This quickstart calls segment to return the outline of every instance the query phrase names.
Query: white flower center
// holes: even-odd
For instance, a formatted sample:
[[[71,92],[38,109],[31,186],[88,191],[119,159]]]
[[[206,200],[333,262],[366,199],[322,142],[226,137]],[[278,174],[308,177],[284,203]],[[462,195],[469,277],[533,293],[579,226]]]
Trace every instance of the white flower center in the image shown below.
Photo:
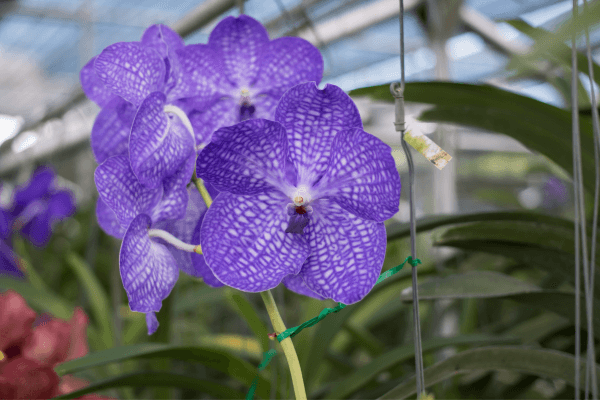
[[[308,190],[307,186],[301,185],[295,190],[294,194],[293,201],[296,207],[307,205],[312,200],[312,196]]]

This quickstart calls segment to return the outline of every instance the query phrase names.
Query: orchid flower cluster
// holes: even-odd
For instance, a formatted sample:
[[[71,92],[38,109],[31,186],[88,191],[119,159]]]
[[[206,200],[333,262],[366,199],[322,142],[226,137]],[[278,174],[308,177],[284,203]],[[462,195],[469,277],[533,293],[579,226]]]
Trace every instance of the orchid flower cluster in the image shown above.
[[[389,146],[364,131],[356,106],[340,88],[328,84],[322,91],[317,87],[323,75],[323,60],[317,48],[301,38],[289,37],[270,40],[264,27],[254,19],[244,15],[224,18],[212,31],[207,44],[185,45],[177,34],[164,25],[154,25],[147,29],[139,42],[117,43],[106,48],[81,70],[81,84],[87,96],[102,108],[92,128],[91,145],[99,165],[94,176],[99,195],[96,212],[99,224],[110,235],[122,239],[119,263],[131,310],[146,313],[149,335],[158,328],[155,314],[176,283],[179,271],[198,277],[213,287],[227,285],[250,293],[268,290],[283,282],[291,291],[321,299],[329,298],[348,304],[361,300],[374,285],[383,263],[386,244],[384,221],[398,211],[400,181]],[[206,189],[215,202],[207,201],[189,181],[196,177],[200,189]]]
[[[73,195],[69,190],[59,189],[56,185],[56,174],[50,167],[42,166],[35,170],[29,181],[18,187],[11,193],[9,202],[5,206],[0,205],[0,274],[10,275],[21,279],[24,275],[20,268],[19,260],[12,248],[13,235],[19,234],[33,244],[39,247],[45,246],[50,239],[53,227],[55,223],[72,215],[75,211],[75,203]]]

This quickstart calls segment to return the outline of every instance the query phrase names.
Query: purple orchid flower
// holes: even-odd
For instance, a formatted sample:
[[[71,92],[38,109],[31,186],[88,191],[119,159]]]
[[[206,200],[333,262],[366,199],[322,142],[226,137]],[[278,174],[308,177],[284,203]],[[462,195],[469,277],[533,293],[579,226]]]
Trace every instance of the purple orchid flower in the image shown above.
[[[15,278],[24,278],[24,274],[19,267],[19,261],[10,244],[10,242],[4,239],[0,239],[0,276],[6,275],[11,276]]]
[[[33,244],[40,247],[45,246],[50,238],[53,224],[72,215],[75,211],[74,195],[68,190],[59,190],[54,187],[56,176],[53,170],[45,165],[35,170],[29,182],[15,189],[13,194],[12,205],[9,211],[9,222],[12,231],[18,231]]]
[[[398,211],[401,184],[390,147],[364,131],[358,111],[351,99],[338,87],[331,85],[320,91],[313,81],[294,86],[281,99],[275,113],[275,122],[262,119],[248,120],[215,132],[212,142],[199,154],[196,168],[197,174],[221,192],[208,210],[201,227],[201,245],[208,265],[218,280],[239,290],[257,292],[275,288],[282,280],[290,290],[317,298],[329,298],[349,305],[361,300],[373,287],[382,268],[386,246],[385,221]]]
[[[154,313],[160,310],[163,300],[168,296],[175,284],[180,270],[195,277],[211,277],[212,273],[205,263],[202,255],[192,255],[195,246],[187,244],[193,241],[196,226],[203,216],[206,209],[201,197],[195,188],[185,188],[194,167],[194,158],[190,159],[158,188],[150,188],[141,184],[137,179],[125,155],[111,157],[99,166],[94,175],[100,198],[97,205],[97,214],[99,223],[106,232],[122,240],[119,262],[120,271],[124,287],[127,293],[131,310],[145,313],[148,327],[148,334],[154,333],[159,325]]]
[[[152,187],[158,187],[165,178],[173,174],[195,151],[194,136],[185,115],[176,111],[168,114],[166,106],[183,97],[189,97],[195,94],[183,78],[176,51],[184,47],[184,43],[177,33],[163,25],[153,25],[145,31],[140,42],[119,42],[107,47],[83,68],[80,74],[82,85],[86,94],[103,108],[95,121],[91,138],[92,148],[99,164],[112,155],[128,154],[133,171],[143,184]]]
[[[284,37],[270,41],[266,30],[257,20],[245,15],[236,18],[231,16],[224,19],[214,28],[209,37],[208,44],[199,44],[189,45],[177,51],[186,82],[198,93],[192,98],[180,100],[178,105],[187,112],[195,133],[197,145],[208,143],[214,131],[224,126],[229,126],[244,120],[254,118],[273,119],[276,105],[284,92],[297,84],[308,81],[320,82],[323,74],[323,59],[318,49],[304,39],[293,37]]]

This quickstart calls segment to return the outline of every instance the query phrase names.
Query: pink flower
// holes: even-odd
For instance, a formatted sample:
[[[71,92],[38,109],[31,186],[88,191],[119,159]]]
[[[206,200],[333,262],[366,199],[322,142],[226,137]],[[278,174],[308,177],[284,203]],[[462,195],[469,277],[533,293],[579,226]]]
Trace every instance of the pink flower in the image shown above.
[[[42,315],[35,324],[36,314],[19,294],[10,290],[0,294],[0,398],[21,399],[48,398],[73,392],[88,385],[87,381],[70,376],[58,377],[53,368],[56,364],[84,356],[88,353],[87,335],[86,334],[88,319],[81,307],[76,309],[70,321],[66,321]],[[79,399],[94,400],[109,399],[95,395],[86,395]]]

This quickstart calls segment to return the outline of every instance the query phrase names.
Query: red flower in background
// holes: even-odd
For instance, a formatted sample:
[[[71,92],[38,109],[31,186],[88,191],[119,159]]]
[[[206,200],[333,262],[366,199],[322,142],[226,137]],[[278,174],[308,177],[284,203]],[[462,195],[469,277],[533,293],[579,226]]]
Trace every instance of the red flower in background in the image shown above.
[[[53,368],[59,363],[81,357],[88,353],[86,332],[88,320],[82,309],[77,308],[69,322],[43,315],[36,320],[36,314],[19,294],[10,290],[0,294],[0,398],[17,399],[32,399],[47,398],[69,393],[87,386],[88,382],[71,376],[58,377]],[[85,395],[80,399],[105,399],[96,395]]]

